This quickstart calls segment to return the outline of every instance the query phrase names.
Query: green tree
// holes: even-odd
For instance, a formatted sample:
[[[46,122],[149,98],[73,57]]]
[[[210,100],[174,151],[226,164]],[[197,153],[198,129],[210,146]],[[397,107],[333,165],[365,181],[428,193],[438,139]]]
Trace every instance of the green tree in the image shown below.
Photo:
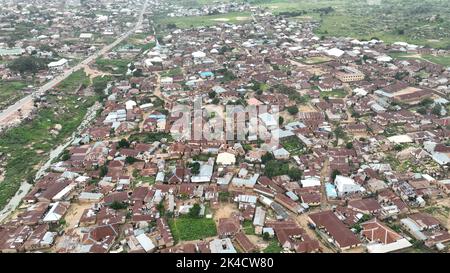
[[[117,201],[114,201],[110,206],[111,208],[115,210],[119,210],[126,209],[127,207],[127,205],[125,203]]]
[[[341,172],[338,170],[333,170],[331,175],[332,179],[332,181],[334,181],[336,177],[336,176],[341,175]]]
[[[200,205],[196,203],[192,207],[189,211],[188,215],[190,216],[188,217],[195,218],[200,218],[200,213],[201,209]]]
[[[117,147],[118,148],[129,148],[130,146],[129,140],[128,142],[126,139],[122,139],[118,142]]]
[[[438,116],[442,115],[441,114],[442,106],[439,104],[437,104],[432,108],[431,113]]]
[[[292,115],[296,115],[299,111],[298,107],[294,105],[295,106],[291,106],[287,108],[288,113]]]

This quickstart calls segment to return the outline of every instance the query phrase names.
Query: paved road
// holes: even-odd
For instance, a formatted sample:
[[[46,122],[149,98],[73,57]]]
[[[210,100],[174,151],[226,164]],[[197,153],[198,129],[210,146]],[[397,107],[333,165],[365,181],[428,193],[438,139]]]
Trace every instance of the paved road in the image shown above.
[[[123,34],[119,37],[112,43],[106,46],[99,51],[90,56],[75,66],[67,70],[62,74],[59,75],[55,78],[42,86],[37,90],[31,94],[23,98],[7,108],[0,113],[0,126],[4,124],[9,119],[11,115],[17,114],[17,111],[23,108],[24,106],[33,102],[33,96],[36,94],[44,93],[52,88],[57,85],[68,77],[74,72],[82,68],[90,63],[99,57],[105,54],[115,47],[127,38],[142,26],[143,16],[147,8],[148,0],[147,0],[140,14],[137,22],[134,28]]]

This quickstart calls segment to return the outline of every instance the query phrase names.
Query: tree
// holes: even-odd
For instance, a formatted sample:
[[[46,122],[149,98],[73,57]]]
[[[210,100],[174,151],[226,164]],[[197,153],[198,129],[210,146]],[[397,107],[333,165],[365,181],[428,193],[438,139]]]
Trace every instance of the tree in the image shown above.
[[[108,167],[106,165],[102,165],[104,166],[101,166],[99,170],[100,170],[99,175],[100,177],[104,177],[108,172]]]
[[[279,118],[279,124],[281,127],[284,122],[284,119],[281,115]]]
[[[192,162],[194,163],[190,164],[190,169],[192,174],[196,175],[199,174],[200,170],[200,163],[198,162]]]
[[[16,59],[11,63],[10,62],[9,68],[14,71],[21,72],[19,73],[23,74],[27,72],[35,73],[42,69],[46,69],[46,65],[45,60],[31,56],[23,56],[25,57],[20,57]]]
[[[118,142],[117,147],[118,148],[128,148],[130,147],[130,143],[125,139],[122,139]]]
[[[268,152],[262,156],[261,159],[262,164],[266,164],[269,161],[274,159],[274,156],[270,153]]]
[[[331,175],[332,179],[333,182],[336,178],[336,176],[341,175],[341,172],[338,170],[333,170]]]
[[[188,217],[195,218],[200,218],[200,213],[201,209],[200,205],[196,203],[196,205],[195,203],[191,209],[190,208],[188,215],[190,216]]]
[[[442,115],[441,114],[442,106],[439,104],[437,104],[432,108],[431,113],[438,116]]]
[[[426,115],[427,113],[427,109],[425,107],[421,107],[417,109],[417,112],[423,115]]]
[[[290,168],[288,172],[289,177],[293,180],[300,180],[302,175],[303,174],[301,170],[297,168]]]
[[[347,150],[348,149],[352,149],[353,147],[353,143],[352,142],[348,142],[346,145]]]
[[[127,205],[125,203],[117,201],[114,201],[110,206],[111,208],[115,210],[119,210],[126,209],[127,207]]]
[[[208,95],[210,99],[214,99],[216,96],[217,95],[215,91],[212,91],[208,93]]]
[[[126,163],[130,165],[136,162],[137,160],[136,158],[129,156],[127,156],[125,160]]]
[[[336,139],[342,139],[346,137],[346,133],[345,132],[341,126],[337,126],[337,127],[334,132]]]
[[[296,106],[291,106],[287,108],[287,111],[290,113],[288,114],[294,115],[298,113],[299,111],[298,107]]]
[[[267,241],[270,240],[270,234],[268,232],[264,232],[263,235],[263,240]]]

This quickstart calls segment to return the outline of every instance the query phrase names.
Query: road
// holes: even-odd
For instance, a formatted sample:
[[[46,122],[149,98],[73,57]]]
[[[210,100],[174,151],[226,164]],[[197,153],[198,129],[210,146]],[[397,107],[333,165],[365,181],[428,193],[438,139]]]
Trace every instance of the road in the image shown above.
[[[7,108],[0,113],[0,127],[5,126],[11,121],[11,116],[17,115],[17,112],[22,109],[26,105],[33,104],[33,97],[37,94],[44,93],[51,89],[70,76],[74,72],[86,66],[90,63],[95,60],[99,57],[104,55],[119,44],[126,39],[138,29],[142,26],[143,18],[148,4],[148,0],[146,0],[143,8],[138,18],[138,20],[135,26],[127,32],[123,34],[119,37],[112,43],[104,47],[100,50],[79,63],[75,66],[67,70],[62,74],[58,75],[57,77],[43,85],[37,90],[31,94],[23,98]]]

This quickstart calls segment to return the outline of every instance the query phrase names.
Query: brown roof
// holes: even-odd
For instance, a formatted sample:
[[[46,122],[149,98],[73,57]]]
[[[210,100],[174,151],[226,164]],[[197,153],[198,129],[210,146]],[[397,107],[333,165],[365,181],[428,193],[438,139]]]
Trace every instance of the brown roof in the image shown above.
[[[359,239],[342,223],[332,211],[325,211],[321,212],[315,213],[309,215],[309,217],[315,225],[320,228],[324,228],[330,235],[336,241],[340,248],[344,248],[359,245],[360,243]]]
[[[239,244],[239,245],[246,253],[253,252],[257,249],[256,247],[242,231],[238,233],[237,233],[235,237],[236,242]]]

